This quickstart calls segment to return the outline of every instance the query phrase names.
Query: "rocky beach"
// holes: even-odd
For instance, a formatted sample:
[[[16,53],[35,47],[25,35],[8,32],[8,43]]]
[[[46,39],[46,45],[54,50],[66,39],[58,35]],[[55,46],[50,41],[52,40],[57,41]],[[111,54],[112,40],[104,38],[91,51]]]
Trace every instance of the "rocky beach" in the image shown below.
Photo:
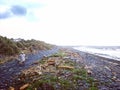
[[[55,48],[51,50],[45,51],[40,52],[35,55],[28,55],[28,60],[26,60],[26,62],[24,66],[18,66],[16,61],[11,61],[4,64],[0,65],[0,89],[3,90],[9,90],[7,89],[14,90],[62,90],[120,90],[120,62],[116,62],[115,60],[111,60],[91,54],[79,51],[72,48],[62,47],[58,47],[60,48]]]
[[[87,53],[74,50],[72,51],[75,52],[79,53],[83,59],[84,66],[85,65],[92,73],[91,72],[92,77],[95,77],[93,78],[99,81],[98,86],[98,90],[120,90],[120,62],[116,60],[106,58],[91,54]]]

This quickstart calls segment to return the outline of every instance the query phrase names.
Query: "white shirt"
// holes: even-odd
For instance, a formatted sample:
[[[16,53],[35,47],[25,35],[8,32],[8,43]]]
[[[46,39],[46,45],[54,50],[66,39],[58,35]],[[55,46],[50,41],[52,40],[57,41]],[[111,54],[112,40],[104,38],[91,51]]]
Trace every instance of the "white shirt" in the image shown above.
[[[20,61],[24,62],[22,61],[25,61],[25,55],[26,54],[22,53],[19,55]]]

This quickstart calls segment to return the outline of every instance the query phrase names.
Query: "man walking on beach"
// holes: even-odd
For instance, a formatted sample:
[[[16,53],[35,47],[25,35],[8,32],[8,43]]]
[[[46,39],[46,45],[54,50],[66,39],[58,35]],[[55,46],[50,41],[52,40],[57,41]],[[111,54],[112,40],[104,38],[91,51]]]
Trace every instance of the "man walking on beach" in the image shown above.
[[[26,58],[24,57],[26,57],[24,53],[25,52],[21,52],[19,56],[19,62],[20,64],[24,64]]]

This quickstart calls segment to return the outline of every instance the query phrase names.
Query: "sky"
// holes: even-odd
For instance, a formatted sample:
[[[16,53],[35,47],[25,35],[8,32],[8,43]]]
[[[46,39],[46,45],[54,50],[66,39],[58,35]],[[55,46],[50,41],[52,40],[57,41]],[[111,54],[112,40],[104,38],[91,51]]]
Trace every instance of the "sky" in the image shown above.
[[[30,39],[34,39],[44,41],[48,43],[59,45],[103,45],[101,46],[110,45],[120,45],[120,36],[119,32],[120,28],[120,1],[118,0],[0,0],[0,35],[5,36],[9,38],[17,38]]]

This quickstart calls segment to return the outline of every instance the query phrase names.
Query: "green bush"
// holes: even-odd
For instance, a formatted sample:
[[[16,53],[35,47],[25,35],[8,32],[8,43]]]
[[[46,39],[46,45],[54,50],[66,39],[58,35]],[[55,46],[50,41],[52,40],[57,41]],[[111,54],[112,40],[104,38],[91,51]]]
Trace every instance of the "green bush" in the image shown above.
[[[0,36],[0,54],[3,55],[12,55],[17,54],[21,51],[19,50],[27,50],[25,49],[30,50],[28,49],[35,50],[43,50],[50,49],[53,45],[48,44],[42,41],[34,40],[35,39],[29,40],[20,39],[19,41],[15,41],[14,39],[9,39],[6,37],[4,37]]]
[[[19,53],[19,49],[15,43],[11,40],[5,37],[0,36],[0,54],[5,55],[11,55],[18,54]]]

